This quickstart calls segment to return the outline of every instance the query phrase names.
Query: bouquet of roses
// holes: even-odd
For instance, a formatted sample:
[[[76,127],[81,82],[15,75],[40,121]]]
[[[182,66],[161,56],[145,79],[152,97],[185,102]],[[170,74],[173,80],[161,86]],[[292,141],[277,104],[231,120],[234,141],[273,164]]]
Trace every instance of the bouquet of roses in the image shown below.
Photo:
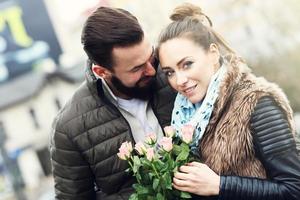
[[[174,128],[170,126],[165,127],[164,129],[166,136],[159,141],[157,141],[156,134],[151,133],[146,137],[145,141],[136,143],[134,149],[136,153],[133,152],[133,148],[131,142],[124,142],[119,149],[118,157],[123,160],[127,160],[130,167],[128,171],[132,172],[136,179],[137,183],[133,185],[135,192],[130,196],[130,200],[151,200],[155,199],[159,200],[178,199],[183,199],[192,198],[189,193],[176,190],[177,189],[172,188],[172,178],[174,174],[182,164],[183,165],[193,160],[191,154],[189,145],[192,141],[194,129],[191,125],[185,125],[181,131],[181,137],[176,137]]]

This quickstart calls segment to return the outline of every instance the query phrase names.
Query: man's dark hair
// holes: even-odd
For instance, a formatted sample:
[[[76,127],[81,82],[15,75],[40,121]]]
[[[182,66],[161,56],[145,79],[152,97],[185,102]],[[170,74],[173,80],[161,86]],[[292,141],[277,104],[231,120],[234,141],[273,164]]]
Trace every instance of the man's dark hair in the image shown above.
[[[81,40],[83,47],[91,62],[93,63],[112,70],[114,63],[112,56],[112,51],[114,47],[124,47],[131,46],[137,44],[143,40],[144,34],[143,30],[138,22],[137,18],[127,11],[122,9],[105,7],[100,7],[95,11],[93,12],[91,16],[89,16],[84,26],[82,31]]]

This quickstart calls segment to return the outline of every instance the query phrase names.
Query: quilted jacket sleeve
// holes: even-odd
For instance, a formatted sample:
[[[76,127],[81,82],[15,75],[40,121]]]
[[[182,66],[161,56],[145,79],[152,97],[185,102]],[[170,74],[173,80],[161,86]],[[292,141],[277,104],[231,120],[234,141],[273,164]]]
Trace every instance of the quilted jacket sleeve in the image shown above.
[[[89,166],[75,147],[70,139],[67,134],[62,131],[58,129],[57,123],[54,123],[53,131],[51,137],[50,149],[52,166],[53,168],[53,173],[55,184],[55,200],[91,200],[96,199],[96,194],[94,188],[94,182],[93,175],[91,171]]]
[[[279,106],[277,105],[272,97],[262,97],[259,101],[251,118],[251,126],[253,133],[254,144],[257,156],[258,156],[265,168],[267,173],[267,180],[252,178],[232,176],[221,176],[220,194],[218,199],[225,200],[236,200],[240,199],[247,200],[273,199],[280,200],[296,200],[300,199],[300,159],[297,153],[295,142],[292,134],[285,114]]]

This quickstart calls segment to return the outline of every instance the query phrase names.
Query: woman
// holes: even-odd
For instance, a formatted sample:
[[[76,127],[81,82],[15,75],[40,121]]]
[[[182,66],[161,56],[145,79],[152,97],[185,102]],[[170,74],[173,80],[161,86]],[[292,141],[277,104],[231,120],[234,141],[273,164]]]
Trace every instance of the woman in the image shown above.
[[[294,137],[295,131],[293,120],[293,114],[287,99],[282,91],[277,85],[268,82],[263,78],[255,77],[242,59],[238,58],[222,39],[211,27],[212,23],[207,16],[203,14],[200,8],[191,4],[184,4],[175,9],[170,18],[174,21],[161,32],[158,44],[157,51],[162,69],[166,75],[171,86],[178,91],[172,115],[172,124],[178,132],[184,124],[190,124],[196,127],[192,149],[199,157],[202,162],[193,162],[181,167],[178,173],[174,174],[173,184],[176,189],[189,192],[199,197],[209,196],[213,198],[224,199],[286,199],[293,200],[300,199],[300,160],[297,154]]]

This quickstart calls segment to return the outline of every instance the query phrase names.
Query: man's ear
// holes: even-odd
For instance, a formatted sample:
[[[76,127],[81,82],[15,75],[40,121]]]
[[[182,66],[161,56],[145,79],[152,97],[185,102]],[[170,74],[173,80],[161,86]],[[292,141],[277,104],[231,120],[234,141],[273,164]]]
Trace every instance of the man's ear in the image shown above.
[[[92,67],[92,71],[99,76],[104,79],[105,79],[111,76],[111,72],[107,69],[99,65],[93,65]]]

